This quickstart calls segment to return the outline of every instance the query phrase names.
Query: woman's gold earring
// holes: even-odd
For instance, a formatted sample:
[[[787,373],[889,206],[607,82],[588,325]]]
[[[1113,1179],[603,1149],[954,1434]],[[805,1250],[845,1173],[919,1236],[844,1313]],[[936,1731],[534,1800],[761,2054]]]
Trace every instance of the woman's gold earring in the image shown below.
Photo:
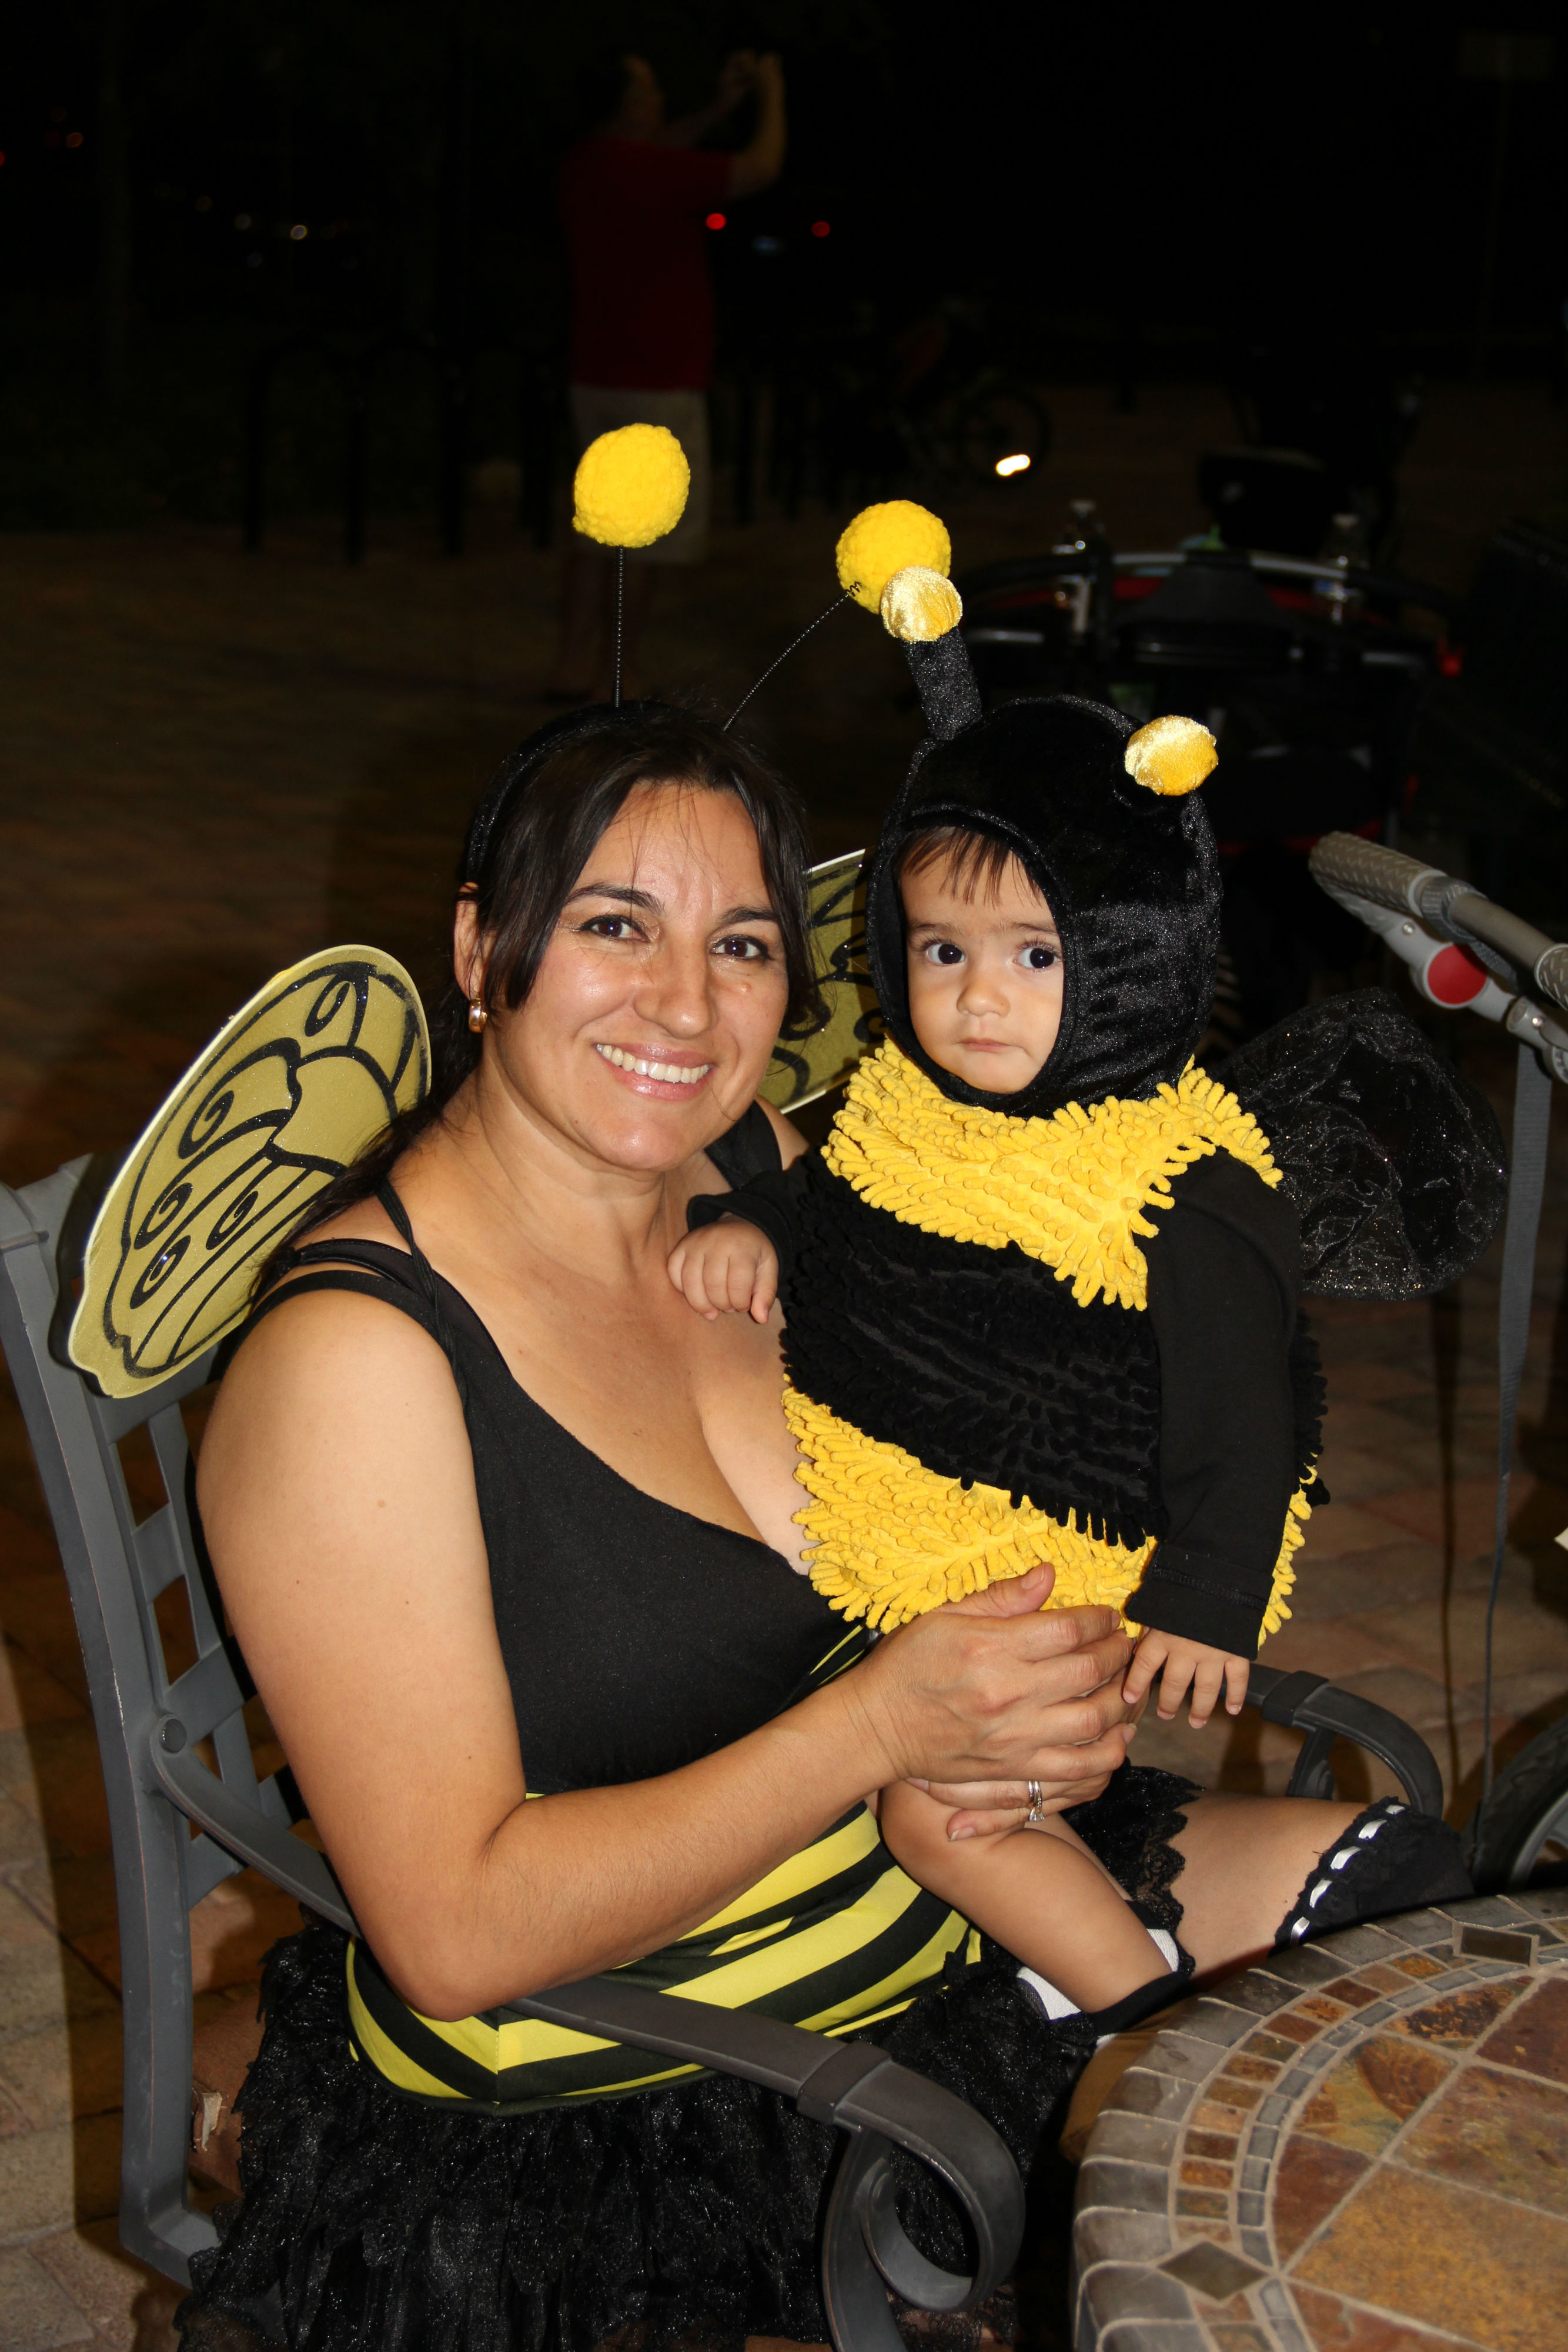
[[[467,1019],[470,1029],[476,1033],[482,1031],[486,1025],[488,1017],[487,1011],[479,1001],[476,1000],[470,1003]]]

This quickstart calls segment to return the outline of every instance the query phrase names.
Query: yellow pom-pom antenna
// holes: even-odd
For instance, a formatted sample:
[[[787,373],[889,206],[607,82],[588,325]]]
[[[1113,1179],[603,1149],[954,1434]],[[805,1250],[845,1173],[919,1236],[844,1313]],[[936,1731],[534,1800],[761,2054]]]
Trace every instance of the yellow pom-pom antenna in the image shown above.
[[[1126,772],[1138,783],[1162,796],[1184,796],[1201,785],[1217,765],[1218,754],[1214,738],[1207,728],[1187,718],[1175,715],[1157,718],[1136,731],[1127,742],[1124,763]]]
[[[878,612],[883,594],[893,575],[910,567],[920,567],[946,577],[951,569],[951,542],[946,527],[935,514],[910,500],[894,500],[870,506],[854,518],[840,538],[835,553],[840,584],[864,610]]]
[[[685,511],[690,487],[690,467],[679,442],[665,427],[638,423],[607,432],[593,441],[583,454],[574,478],[574,529],[607,547],[643,548],[673,531]]]
[[[959,593],[941,572],[925,565],[909,565],[891,576],[881,594],[880,614],[888,634],[904,642],[932,642],[946,635],[961,621],[963,607]]]

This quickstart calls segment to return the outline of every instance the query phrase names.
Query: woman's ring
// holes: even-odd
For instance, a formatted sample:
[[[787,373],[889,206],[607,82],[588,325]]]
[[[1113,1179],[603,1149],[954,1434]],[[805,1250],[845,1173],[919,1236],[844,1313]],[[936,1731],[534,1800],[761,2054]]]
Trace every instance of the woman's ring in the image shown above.
[[[1029,1801],[1027,1825],[1037,1825],[1043,1820],[1041,1786],[1038,1780],[1030,1780],[1026,1784]]]

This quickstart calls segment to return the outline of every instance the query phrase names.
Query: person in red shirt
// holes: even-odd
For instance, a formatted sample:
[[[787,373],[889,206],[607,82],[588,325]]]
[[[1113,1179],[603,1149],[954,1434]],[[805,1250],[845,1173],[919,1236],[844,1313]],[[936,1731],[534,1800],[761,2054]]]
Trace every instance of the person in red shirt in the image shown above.
[[[713,106],[674,124],[664,121],[664,95],[650,61],[634,54],[619,59],[620,89],[613,113],[566,157],[559,190],[571,274],[570,395],[574,435],[580,454],[598,435],[634,422],[665,425],[682,444],[692,469],[691,493],[682,522],[671,535],[627,560],[622,629],[623,677],[660,563],[692,563],[706,552],[710,501],[707,394],[713,352],[713,294],[707,251],[708,216],[773,183],[783,165],[787,139],[783,75],[778,56],[739,52],[726,61]],[[546,692],[563,700],[608,699],[613,667],[613,566],[602,551],[575,536],[568,556],[561,639]],[[700,152],[695,144],[749,91],[756,92],[758,118],[749,144],[735,154]]]

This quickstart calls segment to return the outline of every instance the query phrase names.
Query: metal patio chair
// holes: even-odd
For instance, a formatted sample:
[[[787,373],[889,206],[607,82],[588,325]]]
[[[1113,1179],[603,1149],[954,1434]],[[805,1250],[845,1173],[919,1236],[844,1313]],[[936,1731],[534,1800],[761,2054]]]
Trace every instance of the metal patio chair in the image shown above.
[[[250,1691],[192,1526],[192,1464],[181,1404],[212,1378],[214,1349],[126,1402],[105,1397],[66,1360],[64,1340],[82,1247],[108,1175],[102,1162],[80,1159],[19,1192],[0,1185],[0,1341],[16,1386],[62,1555],[86,1666],[109,1802],[120,1932],[126,2056],[120,2234],[127,2250],[185,2284],[192,2256],[217,2242],[214,2222],[188,2199],[193,2025],[190,1909],[224,1879],[250,1865],[313,1912],[350,1930],[354,1921],[327,1860],[295,1834],[287,1773],[258,1780],[242,1712]],[[843,2040],[621,1983],[612,1974],[515,2003],[524,2013],[760,2083],[847,2135],[825,2222],[822,2259],[825,2305],[839,2352],[901,2352],[886,2291],[929,2311],[962,2311],[988,2296],[1012,2269],[1023,2236],[1023,2190],[1010,2155],[993,2129],[957,2098],[862,2042]],[[1416,1808],[1440,1811],[1441,1781],[1426,1744],[1396,1718],[1312,1675],[1254,1667],[1249,1702],[1308,1734],[1291,1784],[1295,1794],[1332,1791],[1329,1751],[1337,1738],[1357,1740],[1393,1768]],[[962,2207],[976,2256],[968,2277],[937,2270],[909,2242],[896,2217],[891,2160],[895,2146],[934,2169]],[[165,1491],[162,1505],[137,1525],[119,1446],[144,1426]],[[171,1680],[154,1603],[183,1581],[198,1655]]]

